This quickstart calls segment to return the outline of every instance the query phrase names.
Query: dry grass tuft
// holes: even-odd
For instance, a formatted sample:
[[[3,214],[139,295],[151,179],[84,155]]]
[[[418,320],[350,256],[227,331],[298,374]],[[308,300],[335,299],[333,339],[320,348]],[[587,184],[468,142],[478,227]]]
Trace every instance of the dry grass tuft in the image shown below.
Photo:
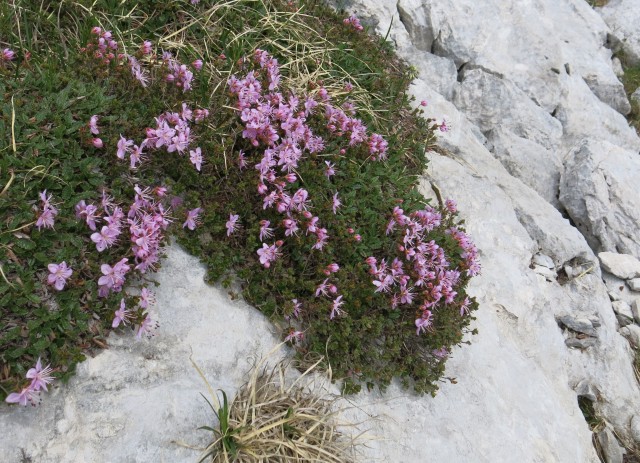
[[[222,390],[222,403],[209,385],[209,390],[215,406],[207,400],[218,420],[218,428],[206,427],[200,428],[213,432],[214,438],[204,451],[200,460],[216,463],[251,463],[312,462],[341,463],[354,462],[356,441],[360,436],[353,437],[345,435],[342,431],[351,424],[340,423],[338,416],[346,409],[340,407],[340,397],[331,395],[310,376],[323,359],[317,361],[295,380],[291,379],[292,361],[283,360],[272,366],[265,365],[265,358],[252,369],[250,378],[239,390],[230,405],[226,395]]]

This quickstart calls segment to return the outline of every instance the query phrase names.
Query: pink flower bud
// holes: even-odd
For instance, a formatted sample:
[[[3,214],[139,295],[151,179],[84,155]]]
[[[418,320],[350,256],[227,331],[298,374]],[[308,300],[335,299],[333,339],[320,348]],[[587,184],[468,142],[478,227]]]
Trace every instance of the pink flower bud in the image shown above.
[[[347,230],[349,234],[353,234],[355,232],[353,228],[349,227],[351,228],[348,228]]]
[[[310,219],[312,217],[312,213],[308,211],[304,211],[303,214],[304,217],[308,219]]]
[[[333,294],[337,293],[337,287],[333,284],[329,286],[329,292],[331,292]]]
[[[192,65],[196,70],[200,71],[202,68],[203,64],[202,60],[198,59],[196,59],[192,64]]]
[[[341,149],[340,152],[341,155],[343,155],[347,152],[346,151],[345,149]]]
[[[285,212],[287,209],[287,205],[281,202],[277,204],[277,211],[281,213]]]
[[[276,244],[277,247],[281,247],[284,244],[282,240],[277,240],[275,244]]]
[[[265,184],[261,183],[258,186],[258,193],[261,194],[266,194],[266,193],[268,190],[267,186]]]
[[[174,82],[175,78],[176,77],[172,74],[167,74],[167,76],[165,78],[166,81],[170,83]]]
[[[290,183],[294,183],[297,179],[297,177],[295,173],[290,173],[286,175],[286,180]]]
[[[422,100],[420,103],[421,106],[426,107],[428,103],[427,102],[426,100]]]
[[[359,234],[356,234],[354,237],[356,241],[360,242],[362,238]]]
[[[96,35],[100,35],[102,32],[101,28],[99,27],[93,27],[91,31],[92,34]]]
[[[339,269],[339,265],[336,263],[331,263],[326,267],[326,271],[330,272],[331,273],[336,273]]]
[[[92,143],[95,148],[102,148],[103,146],[103,141],[99,138],[94,138],[93,140],[92,138]]]

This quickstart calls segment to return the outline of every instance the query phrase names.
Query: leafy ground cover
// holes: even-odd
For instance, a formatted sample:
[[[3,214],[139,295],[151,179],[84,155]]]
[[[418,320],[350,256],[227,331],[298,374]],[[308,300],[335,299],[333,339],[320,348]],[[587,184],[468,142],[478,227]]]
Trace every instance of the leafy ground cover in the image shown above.
[[[142,1],[132,4],[112,0],[44,2],[17,0],[0,4],[0,99],[0,397],[27,404],[38,399],[32,384],[50,376],[66,381],[89,350],[105,348],[111,329],[131,329],[140,337],[153,335],[155,327],[151,274],[161,263],[162,247],[170,235],[207,265],[210,282],[239,280],[245,298],[282,327],[282,336],[301,353],[326,353],[335,377],[345,379],[345,391],[356,391],[361,385],[385,387],[395,375],[419,392],[435,393],[451,347],[460,344],[477,305],[464,291],[470,278],[479,271],[475,248],[464,232],[452,200],[428,205],[415,189],[438,130],[447,130],[446,121],[425,121],[404,93],[412,72],[399,61],[384,40],[366,35],[357,19],[338,15],[320,3],[240,0],[222,2]]]

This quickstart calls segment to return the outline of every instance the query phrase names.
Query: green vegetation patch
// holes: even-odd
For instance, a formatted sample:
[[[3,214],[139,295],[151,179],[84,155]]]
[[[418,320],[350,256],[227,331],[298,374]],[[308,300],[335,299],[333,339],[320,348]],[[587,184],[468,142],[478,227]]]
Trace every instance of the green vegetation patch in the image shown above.
[[[423,119],[404,93],[412,77],[384,40],[366,34],[355,17],[348,19],[315,2],[230,0],[225,2],[148,1],[64,1],[49,5],[30,0],[0,4],[0,48],[5,50],[0,66],[0,337],[0,397],[23,403],[34,402],[33,378],[46,370],[32,367],[39,358],[53,369],[53,378],[66,379],[88,350],[105,347],[110,329],[132,330],[140,337],[152,335],[155,327],[151,273],[156,270],[168,235],[207,264],[209,282],[239,280],[244,298],[272,319],[302,356],[310,352],[326,355],[336,378],[345,378],[345,391],[357,391],[361,385],[386,387],[394,376],[419,392],[435,393],[451,347],[460,344],[477,305],[465,292],[469,279],[479,271],[475,248],[464,232],[452,200],[429,205],[415,188],[438,130],[447,130],[446,123]]]

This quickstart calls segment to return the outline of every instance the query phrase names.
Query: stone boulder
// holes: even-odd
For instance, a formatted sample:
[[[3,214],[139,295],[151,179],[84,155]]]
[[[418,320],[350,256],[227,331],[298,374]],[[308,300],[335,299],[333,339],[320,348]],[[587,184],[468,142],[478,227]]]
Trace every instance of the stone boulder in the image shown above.
[[[624,55],[625,62],[629,66],[635,66],[640,65],[640,29],[638,26],[640,23],[640,3],[635,0],[610,0],[606,5],[598,9],[604,20],[611,29],[611,33],[616,39],[616,46],[620,48]]]
[[[640,257],[640,240],[638,240],[638,226],[640,219],[640,156],[605,141],[588,139],[575,149],[565,161],[565,168],[560,181],[560,201],[575,224],[585,237],[594,250],[616,252]]]

